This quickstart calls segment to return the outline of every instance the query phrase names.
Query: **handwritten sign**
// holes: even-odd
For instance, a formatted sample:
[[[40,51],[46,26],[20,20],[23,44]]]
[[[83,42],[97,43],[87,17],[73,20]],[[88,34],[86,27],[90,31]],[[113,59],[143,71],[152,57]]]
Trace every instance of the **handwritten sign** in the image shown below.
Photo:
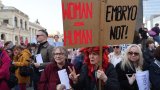
[[[104,45],[109,44],[107,45],[125,44],[132,43],[133,41],[134,34],[138,9],[139,1],[139,0],[112,0],[66,0],[62,0],[63,23],[64,31],[64,46],[66,47],[73,48],[98,46],[100,45],[99,41],[100,39],[99,37],[101,36],[103,44]]]
[[[104,44],[110,44],[108,45],[119,44],[125,44],[132,43],[133,41],[134,34],[136,22],[137,14],[138,10],[138,6],[139,0],[111,0],[107,0],[104,13],[105,14],[104,21],[105,25],[104,26],[104,33],[103,37],[105,38]]]
[[[69,48],[84,47],[93,46],[97,46],[99,42],[99,38],[98,33],[99,33],[100,13],[100,0],[62,0],[62,6],[63,18],[64,36],[64,46]]]

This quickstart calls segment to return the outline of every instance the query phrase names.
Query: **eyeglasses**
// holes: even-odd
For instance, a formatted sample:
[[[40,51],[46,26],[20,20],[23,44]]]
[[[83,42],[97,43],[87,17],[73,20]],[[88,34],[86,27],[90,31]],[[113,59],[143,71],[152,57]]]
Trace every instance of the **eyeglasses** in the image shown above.
[[[136,57],[137,56],[140,54],[137,52],[128,52],[129,55],[133,55],[133,53]]]
[[[119,46],[113,46],[113,48],[119,48]]]
[[[54,53],[55,56],[59,56],[57,55],[62,56],[65,54],[63,53]]]
[[[43,36],[45,35],[36,35],[36,37]]]

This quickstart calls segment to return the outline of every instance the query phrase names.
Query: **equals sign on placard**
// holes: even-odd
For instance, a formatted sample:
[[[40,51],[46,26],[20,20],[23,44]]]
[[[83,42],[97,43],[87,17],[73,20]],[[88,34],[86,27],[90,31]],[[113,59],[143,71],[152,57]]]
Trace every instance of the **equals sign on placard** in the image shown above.
[[[84,26],[84,22],[76,22],[75,21],[74,26],[81,27],[79,26]]]

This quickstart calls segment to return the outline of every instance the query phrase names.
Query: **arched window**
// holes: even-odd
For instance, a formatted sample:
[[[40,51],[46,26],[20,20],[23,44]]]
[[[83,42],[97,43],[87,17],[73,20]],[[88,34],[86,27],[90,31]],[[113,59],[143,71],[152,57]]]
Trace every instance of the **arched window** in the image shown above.
[[[18,27],[18,24],[17,17],[14,18],[15,27]]]
[[[15,44],[18,45],[18,36],[15,36]]]
[[[1,34],[1,40],[5,40],[5,34]]]
[[[25,21],[25,30],[27,30],[27,21]]]
[[[20,21],[20,27],[23,28],[23,22],[21,18]]]

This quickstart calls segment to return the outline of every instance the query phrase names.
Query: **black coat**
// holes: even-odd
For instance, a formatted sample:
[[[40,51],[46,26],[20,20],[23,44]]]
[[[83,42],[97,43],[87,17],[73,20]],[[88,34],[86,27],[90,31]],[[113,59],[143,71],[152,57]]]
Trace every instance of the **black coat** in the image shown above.
[[[154,62],[154,50],[155,52],[154,48],[153,50],[148,49],[150,48],[145,48],[147,49],[143,51],[144,63],[144,68],[148,70],[151,63]]]
[[[138,87],[136,80],[134,82],[132,85],[130,85],[126,76],[126,74],[132,74],[136,73],[136,70],[132,70],[131,68],[127,68],[126,66],[125,70],[126,71],[122,70],[121,66],[121,62],[116,65],[116,70],[118,75],[118,79],[120,83],[121,90],[139,90]]]
[[[152,87],[151,85],[152,89],[153,90],[160,90],[160,67],[156,64],[154,63],[156,62],[152,62],[150,65],[149,70],[149,75],[151,83]]]
[[[98,84],[98,82],[92,80],[88,75],[88,69],[87,65],[83,65],[81,71],[80,76],[78,82],[75,86],[75,88],[74,86],[75,90],[98,90],[98,87],[96,87]],[[113,65],[109,63],[109,65],[106,71],[105,72],[105,73],[108,78],[108,79],[103,85],[101,90],[118,90],[120,89],[119,84],[117,77],[117,75],[116,70],[115,70]]]

